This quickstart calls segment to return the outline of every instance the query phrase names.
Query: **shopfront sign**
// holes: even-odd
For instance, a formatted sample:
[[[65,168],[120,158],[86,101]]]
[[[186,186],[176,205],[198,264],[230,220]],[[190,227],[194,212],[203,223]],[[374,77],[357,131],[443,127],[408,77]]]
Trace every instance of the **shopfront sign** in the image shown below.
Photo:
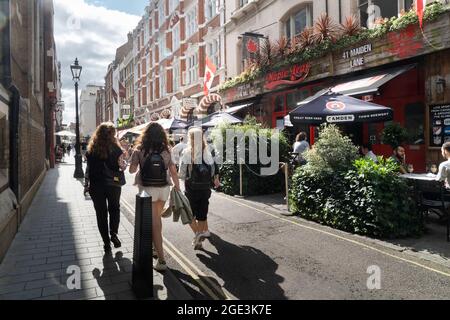
[[[365,59],[364,54],[372,52],[372,44],[368,44],[355,48],[351,49],[343,52],[343,59],[345,60],[349,60],[350,66],[350,68],[354,68],[356,67],[363,66],[365,63]]]
[[[441,147],[444,142],[450,142],[450,102],[449,104],[445,104],[430,106],[430,131],[430,139],[429,143],[430,147]]]
[[[347,122],[351,122],[355,121],[355,116],[353,115],[338,115],[334,116],[327,116],[326,119],[328,123],[338,123]]]
[[[197,99],[193,98],[183,98],[182,103],[183,109],[189,110],[191,109],[195,109],[197,106]]]
[[[304,81],[307,77],[309,73],[311,68],[311,63],[301,65],[297,64],[288,69],[283,70],[269,73],[266,77],[265,86],[266,89],[271,90],[279,86],[284,85],[292,85],[300,83]]]

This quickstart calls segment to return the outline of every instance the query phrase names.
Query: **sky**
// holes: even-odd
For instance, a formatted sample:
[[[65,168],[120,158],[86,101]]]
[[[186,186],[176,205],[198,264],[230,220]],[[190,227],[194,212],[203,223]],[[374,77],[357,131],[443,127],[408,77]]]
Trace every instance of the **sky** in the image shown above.
[[[65,105],[65,110],[63,116],[63,123],[68,124],[75,121],[75,94],[70,67],[76,57],[83,68],[79,85],[80,91],[88,84],[104,85],[104,78],[109,64],[114,60],[116,49],[127,41],[127,34],[135,28],[144,13],[145,7],[149,0],[54,0],[55,12],[55,37],[58,59],[61,63],[62,73],[62,99]]]

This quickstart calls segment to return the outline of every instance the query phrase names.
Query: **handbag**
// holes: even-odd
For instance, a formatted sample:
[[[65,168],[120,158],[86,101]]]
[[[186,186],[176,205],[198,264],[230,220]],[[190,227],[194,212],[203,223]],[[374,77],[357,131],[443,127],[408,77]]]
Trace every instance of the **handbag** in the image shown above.
[[[104,166],[103,174],[104,172],[105,185],[108,186],[117,187],[121,187],[126,184],[126,181],[124,171],[120,171],[111,170],[107,165],[105,161]]]

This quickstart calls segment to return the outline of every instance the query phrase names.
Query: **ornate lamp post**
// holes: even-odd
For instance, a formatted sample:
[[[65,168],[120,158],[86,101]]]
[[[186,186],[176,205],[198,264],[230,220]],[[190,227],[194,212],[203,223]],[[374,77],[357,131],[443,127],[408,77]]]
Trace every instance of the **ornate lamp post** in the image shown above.
[[[75,167],[74,178],[84,178],[84,174],[82,166],[82,157],[80,147],[81,147],[80,142],[79,118],[78,103],[78,84],[80,80],[80,76],[82,71],[82,67],[78,64],[78,60],[76,57],[75,63],[70,67],[73,76],[73,80],[75,84],[75,93],[76,115],[76,143],[75,148],[76,152],[75,159]]]

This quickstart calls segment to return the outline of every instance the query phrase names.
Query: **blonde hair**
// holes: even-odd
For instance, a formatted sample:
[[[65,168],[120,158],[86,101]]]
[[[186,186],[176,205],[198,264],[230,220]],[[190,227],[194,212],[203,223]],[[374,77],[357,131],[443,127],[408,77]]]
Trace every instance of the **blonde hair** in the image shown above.
[[[120,144],[118,140],[115,135],[116,135],[116,130],[114,124],[110,122],[106,122],[99,125],[96,130],[89,142],[88,149],[89,153],[96,156],[101,159],[107,159],[114,145],[120,148]]]
[[[191,163],[196,163],[197,158],[203,156],[203,153],[207,145],[206,142],[202,129],[198,127],[194,127],[188,130],[188,146],[191,158]],[[201,138],[201,151],[200,149],[199,138],[200,136]]]

